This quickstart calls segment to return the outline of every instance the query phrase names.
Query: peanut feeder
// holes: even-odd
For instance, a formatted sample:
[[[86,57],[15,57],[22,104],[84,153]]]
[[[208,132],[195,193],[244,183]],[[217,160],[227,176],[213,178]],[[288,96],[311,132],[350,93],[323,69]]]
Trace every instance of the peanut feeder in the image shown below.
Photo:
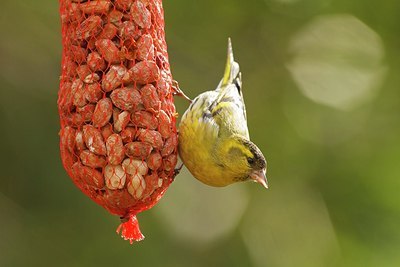
[[[162,0],[59,0],[62,26],[62,68],[58,104],[61,125],[60,138],[60,148],[63,165],[74,183],[82,192],[111,213],[120,217],[122,222],[117,231],[121,233],[123,238],[131,242],[143,239],[136,216],[139,212],[151,208],[162,196],[174,178],[174,171],[177,161],[177,135],[175,123],[175,109],[172,92],[172,80],[168,60],[167,47],[165,42]]]

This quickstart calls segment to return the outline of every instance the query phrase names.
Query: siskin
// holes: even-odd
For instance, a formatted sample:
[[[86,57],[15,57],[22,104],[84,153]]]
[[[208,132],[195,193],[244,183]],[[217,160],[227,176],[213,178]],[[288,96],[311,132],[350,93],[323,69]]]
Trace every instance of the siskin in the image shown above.
[[[228,53],[224,76],[215,90],[204,92],[195,98],[182,117],[179,127],[179,154],[184,164],[195,178],[204,183],[211,186],[222,187],[236,182],[252,180],[268,188],[266,173],[267,163],[261,151],[249,138],[245,106],[242,93],[242,81],[238,63],[234,61],[232,46],[229,38],[228,43]]]

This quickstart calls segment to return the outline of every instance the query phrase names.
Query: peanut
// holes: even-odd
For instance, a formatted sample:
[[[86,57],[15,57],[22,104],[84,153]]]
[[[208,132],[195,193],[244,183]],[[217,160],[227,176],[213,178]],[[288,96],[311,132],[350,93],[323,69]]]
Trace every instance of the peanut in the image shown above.
[[[110,99],[108,98],[104,98],[100,100],[97,102],[93,115],[93,126],[97,127],[101,127],[107,124],[109,121],[112,115],[112,103]]]
[[[76,32],[76,37],[78,40],[87,39],[90,37],[95,36],[101,32],[102,24],[102,19],[98,16],[93,15],[89,17],[85,20],[77,27]]]
[[[84,184],[86,184],[97,189],[102,189],[104,186],[104,180],[103,176],[100,172],[95,169],[83,165],[79,162],[76,162],[72,167],[72,172],[76,174],[76,176],[82,180]]]
[[[75,140],[76,130],[71,127],[68,126],[60,130],[60,146],[61,150],[68,150],[72,155],[74,152]]]
[[[106,67],[105,61],[104,60],[100,55],[100,54],[96,52],[91,52],[87,57],[87,63],[89,67],[92,71],[101,71],[105,69]]]
[[[76,73],[77,65],[74,61],[70,60],[66,60],[63,65],[62,68],[62,70],[65,76],[68,77],[74,78]]]
[[[169,101],[167,102],[165,101],[161,103],[161,109],[170,114],[174,114],[172,115],[174,116],[178,115],[176,113],[175,107],[173,103],[174,102],[169,102]]]
[[[164,157],[171,154],[177,147],[178,143],[178,141],[176,135],[171,135],[165,142],[165,144],[161,151],[161,155]]]
[[[143,175],[143,176],[147,174],[148,170],[148,167],[146,162],[141,160],[137,160],[128,158],[122,162],[122,166],[127,174],[132,175],[138,174]]]
[[[146,9],[146,5],[140,0],[136,0],[132,5],[130,11],[130,13],[132,17],[136,24],[140,26],[141,28],[148,29],[151,27],[151,15],[150,10]]]
[[[157,93],[157,89],[151,84],[146,84],[148,85],[143,86],[140,91],[144,107],[147,109],[151,109],[157,111],[161,108],[161,103],[159,97]]]
[[[93,1],[79,4],[80,8],[80,9],[83,13],[88,14],[102,14],[106,13],[110,9],[111,1],[97,0],[98,1]]]
[[[153,40],[151,36],[152,35],[146,34],[144,35],[143,35],[138,39],[137,46],[136,56],[138,60],[149,60],[154,58],[154,49]]]
[[[78,21],[81,21],[82,17],[82,14],[80,10],[79,9],[79,5],[75,3],[71,3],[69,8],[66,13],[61,16],[62,23],[70,23]]]
[[[163,138],[167,138],[171,135],[172,131],[172,126],[170,117],[162,110],[161,109],[158,115],[159,127],[159,131],[161,135]]]
[[[158,125],[158,121],[156,117],[152,114],[150,112],[144,111],[138,111],[133,114],[132,115],[132,121],[136,126],[152,130],[157,129]]]
[[[133,141],[136,134],[136,129],[133,127],[127,127],[121,131],[120,134],[123,141],[123,143],[128,143]]]
[[[106,165],[106,161],[104,157],[96,155],[88,150],[83,150],[80,154],[80,158],[83,165],[93,168],[101,168],[105,166]]]
[[[109,23],[111,23],[115,25],[116,27],[120,27],[121,26],[121,22],[123,17],[123,13],[117,10],[112,10],[108,15],[108,19]],[[117,30],[118,32],[118,29]]]
[[[133,0],[115,0],[115,4],[114,2],[116,8],[122,11],[126,11],[130,9],[133,2]]]
[[[138,134],[138,140],[145,142],[149,144],[156,149],[161,149],[163,146],[163,141],[161,135],[158,131],[143,129],[139,129]]]
[[[160,69],[167,69],[168,67],[168,62],[167,58],[162,54],[163,53],[157,52],[156,59],[155,61],[157,65]]]
[[[114,89],[110,96],[112,101],[114,105],[122,110],[132,110],[136,108],[141,102],[141,97],[139,91],[131,87],[126,87],[124,88]]]
[[[100,39],[95,42],[95,45],[97,49],[97,50],[102,57],[103,58],[108,62],[112,64],[119,63],[121,60],[119,56],[119,50],[115,44],[109,39]]]
[[[111,66],[109,71],[107,72],[103,78],[102,83],[102,87],[104,91],[108,92],[116,88],[121,85],[124,79],[126,79],[130,75],[127,73],[127,69],[123,66],[118,65],[115,65]]]
[[[88,104],[82,107],[77,107],[76,109],[77,113],[79,113],[81,115],[84,122],[90,122],[92,119],[95,107],[96,106],[92,104]]]
[[[104,27],[102,31],[98,37],[100,39],[112,39],[116,36],[118,31],[117,27],[113,24],[111,23],[107,23]]]
[[[162,157],[160,153],[158,152],[152,152],[148,158],[147,159],[148,167],[152,170],[154,171],[159,169],[161,167],[162,163]]]
[[[136,28],[134,22],[130,21],[126,21],[122,23],[119,29],[119,35],[123,40],[134,39],[135,39],[136,35],[137,35]]]
[[[84,83],[91,84],[99,80],[100,78],[100,77],[97,73],[93,73],[90,69],[88,65],[80,65],[82,66],[77,67],[76,71],[79,77]]]
[[[71,89],[74,93],[73,104],[77,107],[82,107],[86,105],[87,103],[87,101],[84,94],[85,94],[85,90],[83,81],[76,79],[72,84]]]
[[[130,119],[130,114],[128,111],[124,111],[120,113],[119,113],[114,121],[114,128],[117,133],[121,132],[127,125],[129,123]]]
[[[143,142],[130,142],[125,145],[126,151],[126,155],[129,157],[143,159],[147,158],[150,154],[152,150],[152,148],[151,144]]]
[[[126,174],[121,165],[106,165],[104,169],[104,173],[105,181],[107,188],[111,189],[112,190],[120,189],[124,188],[126,180]]]
[[[75,45],[71,45],[70,49],[67,56],[68,56],[77,63],[80,64],[84,63],[86,61],[87,55],[87,50],[81,47]]]
[[[77,151],[80,152],[86,149],[87,149],[83,138],[83,132],[81,131],[77,131],[76,134],[74,142],[75,142],[75,146]]]
[[[136,199],[141,199],[144,189],[145,191],[146,186],[145,179],[144,181],[143,176],[138,173],[134,175],[133,175],[131,179],[128,183],[127,188],[129,193]]]
[[[144,60],[135,64],[130,70],[133,81],[142,84],[146,84],[150,83],[155,82],[158,80],[160,76],[160,72],[158,67],[154,61],[148,60]]]
[[[125,148],[123,144],[122,139],[119,134],[113,134],[108,137],[106,141],[107,157],[108,162],[113,165],[117,165],[121,163],[125,156]]]
[[[121,56],[130,61],[128,64],[128,65],[136,59],[136,55],[134,50],[127,48],[124,42],[124,46],[122,46],[121,51]],[[126,81],[129,82],[131,80],[130,73],[127,76],[128,80]]]
[[[58,102],[58,104],[61,110],[65,112],[67,112],[71,110],[73,103],[74,93],[75,93],[72,89],[72,83],[70,82],[66,82],[60,85],[60,96]]]
[[[103,137],[104,140],[107,140],[109,136],[113,134],[114,133],[113,130],[113,126],[109,123],[106,124],[106,125],[101,128],[101,133]]]
[[[97,103],[103,96],[103,92],[99,83],[95,83],[91,84],[87,84],[85,89],[84,96],[87,101],[91,103]]]
[[[142,198],[143,200],[150,196],[159,186],[158,185],[159,177],[158,179],[158,174],[155,172],[151,173],[153,174],[147,175],[144,178],[146,186],[144,191],[142,194]]]
[[[73,113],[69,113],[64,116],[63,119],[66,121],[67,125],[73,125],[76,129],[76,127],[80,127],[84,122],[82,115],[78,113],[74,112]]]
[[[100,131],[94,127],[90,125],[84,125],[83,128],[83,138],[85,142],[86,146],[89,150],[90,151],[98,155],[106,155],[106,147],[102,136]]]
[[[174,169],[177,163],[177,155],[175,154],[171,154],[169,155],[163,159],[163,164],[165,172],[166,171],[170,171]]]
[[[164,77],[164,71],[161,71],[161,78],[158,80],[157,85],[157,91],[161,99],[165,99],[171,92],[171,81],[168,79]]]

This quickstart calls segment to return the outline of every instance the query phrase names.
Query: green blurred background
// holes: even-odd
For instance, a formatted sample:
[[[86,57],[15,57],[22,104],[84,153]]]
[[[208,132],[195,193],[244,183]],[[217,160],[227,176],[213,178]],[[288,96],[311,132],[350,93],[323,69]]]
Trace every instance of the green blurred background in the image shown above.
[[[258,144],[268,159],[270,190],[249,182],[220,189],[207,187],[191,177],[185,169],[177,178],[158,205],[138,216],[146,239],[131,246],[114,233],[119,219],[112,216],[77,190],[67,176],[60,162],[58,146],[59,123],[56,104],[60,69],[61,43],[58,1],[30,1],[16,0],[0,2],[0,167],[0,266],[307,266],[400,266],[400,125],[399,121],[400,103],[400,55],[399,48],[400,2],[396,0],[375,1],[371,0],[184,0],[164,1],[167,40],[173,75],[190,98],[216,86],[223,72],[228,36],[232,38],[235,56],[242,70],[250,133],[253,141]],[[176,105],[181,114],[188,105],[184,100],[176,99]]]

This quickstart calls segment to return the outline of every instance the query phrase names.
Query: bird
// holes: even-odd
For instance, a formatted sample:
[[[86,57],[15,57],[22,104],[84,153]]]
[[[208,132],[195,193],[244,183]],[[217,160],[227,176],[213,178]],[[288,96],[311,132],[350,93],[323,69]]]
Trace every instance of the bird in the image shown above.
[[[223,77],[215,90],[203,92],[195,98],[183,115],[179,124],[178,151],[182,161],[192,175],[201,182],[209,186],[222,187],[242,181],[254,181],[268,189],[268,184],[266,176],[267,162],[261,150],[250,140],[245,105],[242,90],[242,79],[239,65],[234,59],[232,45],[229,37],[228,42],[227,60]]]

